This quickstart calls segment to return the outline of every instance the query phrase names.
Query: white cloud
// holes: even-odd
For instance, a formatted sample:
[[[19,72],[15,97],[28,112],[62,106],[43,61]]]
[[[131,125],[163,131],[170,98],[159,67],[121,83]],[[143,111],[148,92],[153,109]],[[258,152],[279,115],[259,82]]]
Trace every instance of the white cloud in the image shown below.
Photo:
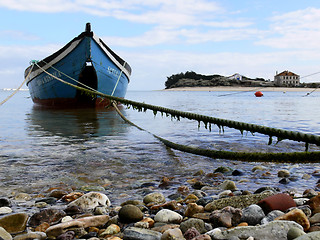
[[[312,8],[307,8],[305,9],[287,13],[282,15],[274,16],[271,20],[271,25],[269,31],[270,36],[264,39],[257,42],[258,45],[263,45],[275,48],[284,49],[319,49],[320,47],[319,43],[320,33],[320,9]]]
[[[235,19],[231,21],[227,19],[219,22],[215,19],[225,13],[224,9],[214,1],[206,0],[147,0],[118,0],[114,1],[94,0],[76,0],[74,1],[68,0],[0,0],[0,7],[21,11],[52,13],[65,12],[83,12],[98,16],[107,16],[136,23],[174,26],[198,26],[231,27],[241,27],[250,25],[251,23],[244,20]]]

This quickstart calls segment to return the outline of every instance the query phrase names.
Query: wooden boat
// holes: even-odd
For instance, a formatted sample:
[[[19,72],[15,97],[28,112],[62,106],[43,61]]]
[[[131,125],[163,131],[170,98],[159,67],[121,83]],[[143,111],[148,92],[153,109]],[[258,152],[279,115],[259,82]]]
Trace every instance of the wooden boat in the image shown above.
[[[25,71],[26,83],[29,89],[30,94],[34,103],[49,106],[99,106],[108,104],[108,101],[104,100],[99,97],[93,97],[76,88],[62,82],[64,81],[82,87],[96,90],[102,93],[118,97],[124,98],[126,93],[131,73],[131,68],[128,63],[121,58],[114,52],[98,37],[92,32],[90,23],[86,23],[85,31],[76,37],[59,50],[46,58],[29,66]]]

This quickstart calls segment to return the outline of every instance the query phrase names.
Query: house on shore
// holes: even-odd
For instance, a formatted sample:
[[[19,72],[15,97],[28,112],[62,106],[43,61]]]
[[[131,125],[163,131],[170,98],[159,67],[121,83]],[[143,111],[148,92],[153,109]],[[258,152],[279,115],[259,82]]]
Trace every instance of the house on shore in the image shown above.
[[[244,77],[238,73],[236,73],[231,76],[227,77],[228,79],[233,80],[237,80],[242,81],[242,77]]]
[[[300,84],[300,76],[292,72],[286,70],[278,74],[277,72],[275,76],[274,77],[274,84],[277,86],[299,86]]]

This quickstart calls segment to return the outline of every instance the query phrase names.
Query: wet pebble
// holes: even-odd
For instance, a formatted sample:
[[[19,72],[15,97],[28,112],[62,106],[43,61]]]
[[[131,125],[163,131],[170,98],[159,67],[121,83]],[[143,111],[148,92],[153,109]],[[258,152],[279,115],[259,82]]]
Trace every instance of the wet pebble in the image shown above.
[[[245,183],[245,179],[239,179],[243,174],[239,171],[222,167],[207,174],[203,171],[198,171],[183,183],[175,182],[174,178],[169,176],[161,178],[158,183],[146,184],[142,190],[137,182],[137,194],[128,200],[126,194],[120,196],[125,198],[120,205],[112,205],[109,199],[118,199],[112,192],[97,188],[89,188],[96,191],[85,192],[81,187],[73,192],[70,187],[63,190],[51,190],[44,194],[34,194],[18,193],[11,197],[1,196],[0,201],[0,239],[32,239],[87,239],[96,240],[155,239],[164,240],[168,239],[195,240],[228,239],[301,239],[317,239],[320,232],[320,198],[317,191],[311,188],[299,193],[293,189],[281,190],[271,186],[262,186],[252,192],[239,189]],[[270,174],[283,179],[293,178],[288,170],[280,170],[273,173],[262,166],[257,166],[252,169],[256,178],[265,180]],[[285,184],[280,188],[286,188]]]

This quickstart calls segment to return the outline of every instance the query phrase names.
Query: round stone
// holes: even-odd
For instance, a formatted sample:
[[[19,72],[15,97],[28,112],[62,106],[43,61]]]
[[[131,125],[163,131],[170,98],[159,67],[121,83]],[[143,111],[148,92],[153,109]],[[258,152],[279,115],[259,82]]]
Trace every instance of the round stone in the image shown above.
[[[290,228],[287,234],[287,238],[288,240],[292,240],[298,238],[298,237],[303,235],[306,234],[304,231],[298,228],[294,227],[293,227],[291,228]]]
[[[143,200],[144,203],[146,204],[153,203],[158,204],[163,203],[165,202],[165,198],[162,193],[160,193],[154,192],[156,193],[151,193],[145,196]]]
[[[255,204],[253,204],[248,207],[244,209],[243,208],[241,220],[242,222],[246,222],[250,225],[255,225],[260,223],[261,221],[265,216],[265,215],[261,207]]]
[[[234,190],[236,189],[236,185],[233,181],[229,180],[225,180],[220,186],[221,189],[226,190]]]
[[[12,212],[13,210],[9,207],[0,207],[0,215],[3,214],[7,214]]]
[[[129,204],[122,207],[119,211],[118,215],[121,222],[126,223],[132,223],[137,222],[143,219],[143,214],[142,212],[137,206]]]
[[[290,172],[287,170],[279,170],[278,173],[278,177],[282,178],[286,178],[290,176]]]
[[[162,209],[155,215],[154,219],[156,222],[171,223],[180,223],[182,221],[183,217],[179,214],[171,210],[167,209]]]

